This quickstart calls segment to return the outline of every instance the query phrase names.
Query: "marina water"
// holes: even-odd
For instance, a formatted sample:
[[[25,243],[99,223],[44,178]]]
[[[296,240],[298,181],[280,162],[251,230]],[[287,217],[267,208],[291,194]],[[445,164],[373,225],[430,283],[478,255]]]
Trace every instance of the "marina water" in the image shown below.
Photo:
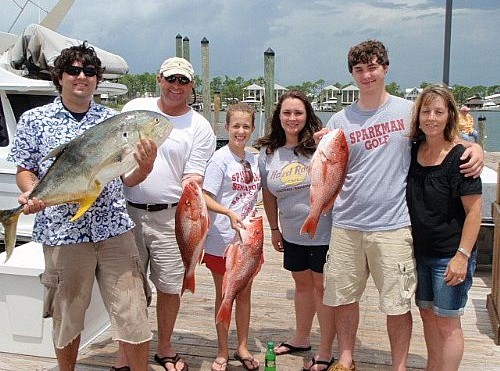
[[[486,119],[486,136],[484,148],[486,152],[500,152],[500,111],[494,111],[483,110],[479,111],[470,111],[470,112],[474,118],[475,127],[477,130],[478,118],[483,115]],[[251,142],[264,134],[265,124],[264,112],[257,112],[255,118],[256,129],[253,133]],[[227,138],[227,134],[224,129],[225,117],[226,112],[222,111],[219,116],[221,116],[219,120],[222,124],[215,128],[218,139],[223,139]],[[316,111],[316,113],[323,123],[325,125],[334,113],[332,112]]]

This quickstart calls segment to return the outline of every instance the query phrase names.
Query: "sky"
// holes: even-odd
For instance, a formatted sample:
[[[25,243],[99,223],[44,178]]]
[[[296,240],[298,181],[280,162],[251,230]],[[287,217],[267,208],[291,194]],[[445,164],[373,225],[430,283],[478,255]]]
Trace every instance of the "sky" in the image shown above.
[[[264,76],[264,52],[270,48],[275,52],[275,82],[284,86],[299,85],[306,81],[325,80],[325,84],[340,83],[344,85],[353,81],[347,69],[347,54],[350,47],[367,39],[382,40],[389,52],[390,65],[386,83],[395,82],[403,89],[418,86],[423,82],[441,82],[443,78],[443,66],[446,0],[244,0],[76,0],[57,31],[66,36],[88,41],[98,47],[121,56],[127,61],[130,73],[156,72],[164,59],[175,55],[175,38],[178,34],[189,39],[190,59],[197,74],[201,75],[201,39],[206,38],[209,42],[209,62],[210,76],[256,78]],[[449,85],[482,86],[500,85],[499,71],[500,57],[500,0],[453,0],[453,7]],[[8,31],[20,10],[15,4],[23,5],[27,0],[1,0],[0,31]],[[10,32],[20,33],[28,23],[38,23],[39,12],[36,7],[28,4]],[[34,0],[46,9],[51,9],[57,0]]]

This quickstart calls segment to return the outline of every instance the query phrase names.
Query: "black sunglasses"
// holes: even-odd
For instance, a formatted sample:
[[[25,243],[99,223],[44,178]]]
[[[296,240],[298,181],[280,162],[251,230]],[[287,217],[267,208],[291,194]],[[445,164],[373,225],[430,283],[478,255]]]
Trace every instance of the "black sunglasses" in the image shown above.
[[[183,85],[187,85],[190,81],[186,76],[178,76],[173,75],[166,77],[164,75],[165,80],[170,83],[172,84],[176,82],[176,80],[179,84]]]
[[[244,171],[244,180],[246,184],[248,184],[252,182],[254,180],[253,171],[252,171],[250,163],[246,160],[242,160],[239,162],[243,165]]]
[[[82,67],[76,66],[71,65],[64,68],[64,72],[72,76],[78,76],[83,71],[84,75],[88,77],[92,77],[97,75],[97,71],[95,67],[89,66]]]

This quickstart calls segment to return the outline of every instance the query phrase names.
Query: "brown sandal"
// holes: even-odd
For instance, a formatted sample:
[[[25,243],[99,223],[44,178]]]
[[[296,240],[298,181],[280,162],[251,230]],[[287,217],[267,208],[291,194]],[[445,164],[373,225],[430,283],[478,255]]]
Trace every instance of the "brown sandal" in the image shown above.
[[[186,362],[182,359],[178,353],[171,357],[159,357],[156,353],[154,357],[154,358],[156,362],[163,366],[164,369],[168,371],[168,369],[166,366],[167,362],[173,365],[174,369],[178,369],[175,367],[178,362],[180,362],[184,363],[184,365],[181,370],[182,371],[188,371],[188,366]]]
[[[254,365],[255,358],[250,356],[251,357],[241,357],[238,352],[235,352],[234,354],[234,358],[239,361],[246,370],[250,371],[254,371],[259,369],[259,365],[255,366]]]

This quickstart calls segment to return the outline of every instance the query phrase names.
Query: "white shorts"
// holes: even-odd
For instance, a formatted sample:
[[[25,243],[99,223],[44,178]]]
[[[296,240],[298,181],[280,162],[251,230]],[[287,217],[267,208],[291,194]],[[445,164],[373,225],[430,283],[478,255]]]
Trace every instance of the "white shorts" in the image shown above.
[[[158,290],[167,294],[181,294],[184,275],[185,270],[179,248],[176,241],[175,232],[175,214],[176,208],[170,208],[158,211],[147,211],[128,205],[128,211],[133,220],[136,225],[134,229],[135,239],[141,260],[143,264],[144,271],[147,272],[149,265],[150,279]]]

